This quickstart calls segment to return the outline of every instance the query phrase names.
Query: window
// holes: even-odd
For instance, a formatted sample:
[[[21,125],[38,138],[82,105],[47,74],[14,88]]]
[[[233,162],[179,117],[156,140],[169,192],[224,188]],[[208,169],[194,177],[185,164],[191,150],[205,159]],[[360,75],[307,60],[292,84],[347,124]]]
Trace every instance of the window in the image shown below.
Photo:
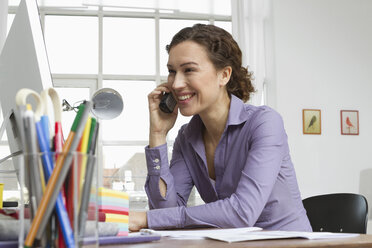
[[[148,18],[129,18],[107,17],[103,19],[103,73],[107,74],[148,75],[155,75],[155,65],[156,61],[155,56],[155,20]]]
[[[147,141],[149,134],[149,121],[147,95],[156,87],[155,81],[131,81],[109,80],[105,80],[103,83],[103,87],[113,88],[121,94],[124,102],[124,109],[120,116],[110,121],[103,122],[104,127],[102,131],[103,140],[108,141],[116,141],[120,140],[135,141]]]
[[[143,189],[147,171],[145,163],[144,148],[148,143],[149,122],[147,96],[156,85],[166,80],[168,74],[166,65],[168,57],[165,47],[170,41],[173,35],[182,28],[197,23],[212,23],[231,32],[231,10],[230,1],[222,0],[205,0],[169,1],[159,9],[152,9],[148,5],[146,10],[137,6],[121,6],[117,8],[98,6],[85,6],[78,8],[64,8],[68,6],[76,7],[76,1],[45,0],[37,2],[44,5],[40,10],[40,14],[54,85],[60,95],[61,100],[65,99],[72,105],[89,98],[98,88],[109,87],[119,92],[123,98],[124,106],[122,114],[114,120],[102,121],[100,133],[99,148],[101,155],[98,160],[102,185],[117,189],[125,189],[131,191],[133,198],[132,206],[142,209],[146,207],[146,202]],[[169,152],[181,126],[189,121],[190,117],[179,116],[175,126],[168,135]],[[74,112],[63,112],[63,135],[67,137],[75,114]],[[9,0],[9,16],[8,21],[9,27],[14,17],[19,0]],[[1,153],[6,145],[3,141],[0,147]],[[154,1],[145,1],[146,5]]]
[[[58,73],[97,74],[98,66],[98,17],[74,16],[63,16],[45,15],[45,28],[44,33],[51,71],[53,73]]]

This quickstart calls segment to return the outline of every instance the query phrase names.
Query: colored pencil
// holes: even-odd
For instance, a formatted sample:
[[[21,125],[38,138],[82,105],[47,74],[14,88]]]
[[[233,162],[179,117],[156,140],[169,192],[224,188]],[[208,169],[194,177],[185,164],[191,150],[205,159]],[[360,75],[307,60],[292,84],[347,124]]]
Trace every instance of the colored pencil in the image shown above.
[[[41,121],[36,123],[36,128],[38,139],[39,147],[41,154],[46,180],[47,182],[52,174],[53,168],[53,159],[52,154],[50,150],[48,137],[47,139],[46,135],[50,136],[49,135],[49,131]],[[61,192],[59,192],[56,203],[56,210],[58,218],[61,228],[64,239],[68,247],[74,247],[74,235],[71,226],[63,200]]]
[[[45,230],[46,225],[54,207],[60,188],[61,188],[66,176],[72,160],[72,156],[71,151],[75,151],[82,135],[86,120],[92,107],[92,103],[89,100],[79,106],[79,110],[73,124],[69,135],[63,147],[62,153],[58,157],[55,167],[46,187],[46,189],[39,206],[35,217],[33,220],[24,244],[25,247],[32,247],[33,244],[36,237],[40,238]]]

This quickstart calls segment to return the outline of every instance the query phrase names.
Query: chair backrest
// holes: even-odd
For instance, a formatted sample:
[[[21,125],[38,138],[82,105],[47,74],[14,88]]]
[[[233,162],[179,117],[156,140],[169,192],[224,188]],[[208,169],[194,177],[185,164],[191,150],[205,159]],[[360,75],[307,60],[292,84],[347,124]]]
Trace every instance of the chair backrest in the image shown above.
[[[307,213],[309,220],[314,232],[324,231],[331,232],[360,233],[365,234],[367,230],[368,212],[368,204],[366,198],[363,196],[358,194],[344,193],[338,193],[336,194],[329,194],[310,197],[303,200],[303,203]]]

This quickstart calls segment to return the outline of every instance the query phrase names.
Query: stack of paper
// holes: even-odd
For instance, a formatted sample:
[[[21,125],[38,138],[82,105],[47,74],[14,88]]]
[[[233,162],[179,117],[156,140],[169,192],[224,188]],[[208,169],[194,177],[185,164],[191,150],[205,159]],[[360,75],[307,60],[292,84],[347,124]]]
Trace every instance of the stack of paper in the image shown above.
[[[105,222],[117,223],[119,227],[119,231],[118,236],[128,236],[129,208],[129,195],[125,192],[100,187],[98,193],[98,213],[105,213]]]
[[[355,237],[360,234],[348,233],[341,233],[319,232],[306,232],[284,231],[265,231],[260,228],[256,227],[248,227],[246,228],[240,228],[218,229],[213,228],[209,229],[191,230],[183,230],[181,231],[177,230],[157,231],[149,229],[142,229],[141,232],[143,234],[155,234],[169,237],[175,239],[204,239],[206,238],[213,239],[230,243],[235,242],[249,241],[258,240],[281,239],[293,238],[316,239],[325,239],[348,238]]]
[[[258,231],[262,230],[262,228],[256,227],[247,227],[243,228],[229,228],[225,229],[219,228],[220,229],[212,228],[208,229],[188,230],[168,230],[160,231],[149,229],[142,229],[139,231],[143,234],[151,234],[160,235],[165,237],[169,237],[175,239],[203,239],[213,235],[219,236],[225,234],[229,234],[244,235],[250,232]]]
[[[297,238],[302,238],[311,240],[318,239],[327,239],[346,238],[355,237],[360,234],[348,233],[342,233],[320,232],[306,232],[284,231],[253,231],[255,232],[246,233],[245,235],[232,233],[223,233],[218,235],[214,234],[207,235],[207,238],[228,242],[228,243],[245,241],[260,240],[278,239]]]

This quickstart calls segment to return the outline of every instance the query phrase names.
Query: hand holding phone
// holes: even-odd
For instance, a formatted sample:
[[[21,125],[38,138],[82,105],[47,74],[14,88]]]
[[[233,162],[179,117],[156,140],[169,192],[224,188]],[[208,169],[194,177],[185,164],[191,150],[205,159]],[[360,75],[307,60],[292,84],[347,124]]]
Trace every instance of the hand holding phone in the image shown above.
[[[165,113],[172,113],[177,103],[177,102],[173,96],[172,93],[164,93],[161,99],[161,101],[159,105],[159,108]]]

